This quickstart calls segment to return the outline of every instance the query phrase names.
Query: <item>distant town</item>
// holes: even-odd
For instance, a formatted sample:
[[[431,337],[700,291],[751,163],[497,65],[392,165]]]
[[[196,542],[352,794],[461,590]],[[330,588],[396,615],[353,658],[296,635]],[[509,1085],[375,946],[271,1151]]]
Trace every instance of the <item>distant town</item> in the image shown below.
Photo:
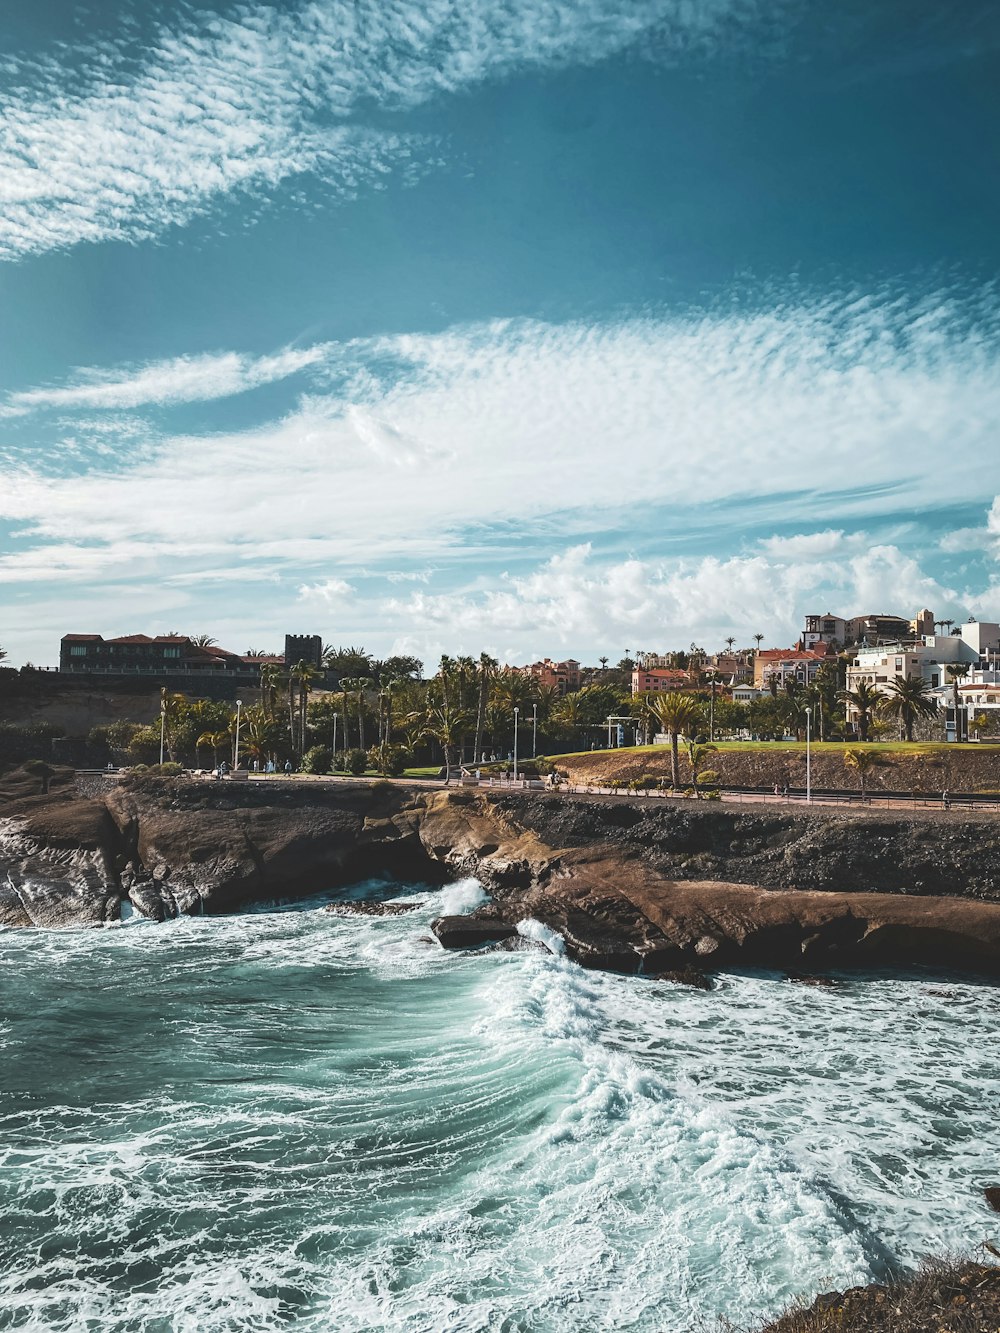
[[[236,652],[219,646],[210,635],[70,632],[61,639],[58,670],[0,668],[0,679],[23,690],[101,690],[145,700],[131,714],[65,741],[92,762],[151,763],[288,765],[317,772],[339,767],[394,773],[416,764],[504,763],[517,752],[523,761],[577,750],[700,739],[885,741],[968,741],[1000,734],[1000,623],[940,620],[926,607],[911,617],[882,613],[844,617],[831,612],[806,615],[798,641],[787,647],[768,646],[763,632],[743,646],[731,635],[715,653],[697,645],[661,652],[631,649],[588,665],[571,658],[503,665],[488,655],[443,657],[430,674],[414,656],[377,658],[362,648],[334,646],[316,634],[289,634],[281,652],[259,649]]]

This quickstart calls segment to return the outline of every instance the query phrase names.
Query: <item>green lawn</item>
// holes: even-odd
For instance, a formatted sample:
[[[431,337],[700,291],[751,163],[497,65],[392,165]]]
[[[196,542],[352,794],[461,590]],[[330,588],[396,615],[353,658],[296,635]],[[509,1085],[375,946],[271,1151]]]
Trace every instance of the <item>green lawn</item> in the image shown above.
[[[417,767],[405,769],[402,776],[405,778],[435,778],[440,775],[441,765],[436,765],[428,767]]]
[[[868,749],[884,753],[903,753],[911,755],[952,753],[956,751],[975,753],[1000,751],[1000,743],[992,744],[980,742],[963,743],[890,741],[874,742],[812,741],[810,747],[813,753],[842,753],[847,749]],[[788,741],[718,741],[714,743],[719,752],[805,752],[807,743]],[[656,745],[581,751],[547,756],[554,764],[564,759],[616,755],[657,754],[670,755],[670,745]]]

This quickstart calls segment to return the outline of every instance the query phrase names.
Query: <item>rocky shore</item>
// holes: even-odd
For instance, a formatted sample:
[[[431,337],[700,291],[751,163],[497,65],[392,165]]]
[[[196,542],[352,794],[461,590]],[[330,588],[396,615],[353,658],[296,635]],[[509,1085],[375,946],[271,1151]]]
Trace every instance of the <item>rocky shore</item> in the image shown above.
[[[690,976],[726,966],[768,966],[807,974],[834,967],[931,965],[1000,974],[1000,822],[988,814],[837,811],[762,806],[759,810],[677,801],[438,789],[383,782],[225,783],[150,778],[105,784],[84,798],[64,773],[47,795],[24,773],[0,782],[0,924],[11,926],[101,925],[135,913],[159,920],[182,913],[225,913],[253,900],[294,897],[376,876],[434,883],[475,874],[492,898],[471,916],[442,918],[434,926],[442,945],[459,948],[513,938],[530,918],[559,933],[568,955],[586,966],[653,975],[677,971]]]

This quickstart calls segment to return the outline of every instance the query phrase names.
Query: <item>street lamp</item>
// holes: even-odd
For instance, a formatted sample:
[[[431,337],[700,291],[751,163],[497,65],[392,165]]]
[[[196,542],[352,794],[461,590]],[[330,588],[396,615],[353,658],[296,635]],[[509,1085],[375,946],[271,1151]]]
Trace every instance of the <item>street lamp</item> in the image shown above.
[[[806,749],[806,797],[807,803],[811,803],[812,798],[811,793],[811,722],[812,706],[807,706],[805,710],[807,722]]]
[[[533,704],[533,716],[532,720],[533,724],[532,737],[532,759],[536,758],[537,750],[537,702]]]
[[[334,711],[333,717],[332,757],[331,758],[331,771],[336,768],[336,752],[337,734],[338,714]]]
[[[161,727],[159,757],[159,762],[162,767],[164,760],[165,728],[166,708],[166,687],[161,687]]]
[[[515,707],[513,711],[514,717],[514,735],[513,758],[513,777],[515,784],[518,779],[518,730],[519,708]]]
[[[240,736],[241,716],[242,700],[237,699],[236,703],[237,707],[236,726],[234,749],[234,761],[233,765],[234,771],[239,769],[239,748]]]

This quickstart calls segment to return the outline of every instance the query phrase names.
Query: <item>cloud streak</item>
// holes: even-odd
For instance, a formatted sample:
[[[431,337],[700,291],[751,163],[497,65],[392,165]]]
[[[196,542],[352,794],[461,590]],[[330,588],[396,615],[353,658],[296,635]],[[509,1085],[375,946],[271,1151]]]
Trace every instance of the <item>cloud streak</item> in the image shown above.
[[[10,259],[88,241],[147,239],[205,213],[234,193],[261,197],[295,176],[318,176],[335,195],[350,196],[394,169],[434,155],[425,141],[369,123],[371,111],[397,113],[522,68],[593,63],[642,42],[654,43],[659,59],[676,59],[691,51],[711,51],[754,23],[758,0],[404,0],[330,0],[282,7],[253,3],[224,18],[187,10],[143,49],[118,37],[38,59],[8,57],[0,66],[10,91],[0,97],[0,258]]]
[[[162,406],[228,397],[294,375],[323,361],[328,349],[324,344],[304,349],[289,348],[271,356],[252,358],[232,352],[217,355],[187,356],[157,362],[124,372],[90,368],[78,370],[69,384],[36,388],[10,394],[0,414],[10,416],[23,415],[38,409],[64,409],[120,410],[148,406]]]

